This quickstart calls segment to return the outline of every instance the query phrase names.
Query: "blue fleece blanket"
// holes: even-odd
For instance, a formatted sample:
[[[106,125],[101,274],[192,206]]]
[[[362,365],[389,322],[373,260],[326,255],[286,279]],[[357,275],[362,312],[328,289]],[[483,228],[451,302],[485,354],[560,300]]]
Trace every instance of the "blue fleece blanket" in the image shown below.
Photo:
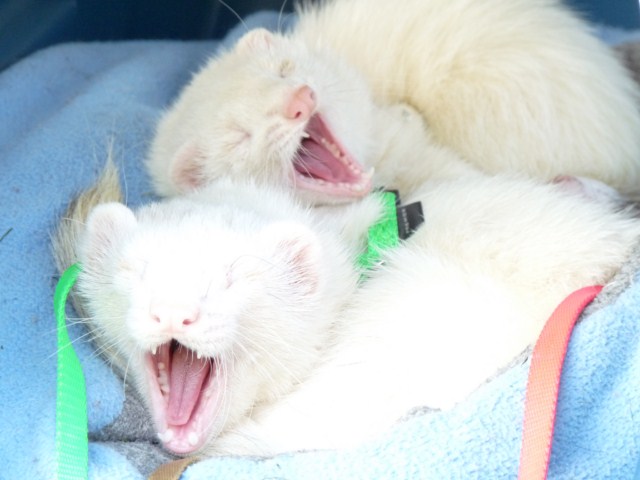
[[[56,338],[52,299],[57,274],[50,252],[50,235],[71,198],[80,190],[92,184],[104,164],[106,149],[112,148],[122,170],[129,204],[137,205],[153,198],[141,162],[158,116],[202,62],[220,45],[216,42],[153,42],[74,44],[58,46],[36,53],[0,74],[0,479],[51,479],[54,470]],[[213,458],[191,466],[182,477],[189,480],[209,478],[365,479],[474,479],[511,479],[516,477],[528,361],[524,360],[490,382],[451,412],[417,412],[374,441],[353,450],[291,454],[264,460],[240,458]],[[550,472],[551,479],[629,479],[635,475],[640,446],[640,325],[639,319],[640,295],[635,258],[601,302],[601,307],[583,320],[574,333],[564,369]],[[142,479],[158,464],[171,458],[158,447],[138,399],[96,354],[81,324],[69,327],[87,379],[90,443],[90,479]],[[276,27],[277,14],[252,16],[248,24]],[[601,33],[611,42],[638,36],[608,29]],[[242,33],[234,30],[227,42]]]

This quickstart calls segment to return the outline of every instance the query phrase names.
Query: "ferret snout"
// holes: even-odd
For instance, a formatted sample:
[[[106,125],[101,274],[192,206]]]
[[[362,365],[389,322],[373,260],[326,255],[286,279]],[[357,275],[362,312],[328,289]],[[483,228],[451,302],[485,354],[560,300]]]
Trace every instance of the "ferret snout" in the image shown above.
[[[315,91],[307,85],[303,85],[294,90],[285,105],[283,114],[286,118],[291,120],[306,121],[312,116],[317,106]]]
[[[149,313],[151,320],[157,324],[163,330],[168,333],[174,333],[183,332],[198,321],[200,317],[200,312],[199,308],[188,306],[164,304],[165,303],[156,303],[151,306]]]

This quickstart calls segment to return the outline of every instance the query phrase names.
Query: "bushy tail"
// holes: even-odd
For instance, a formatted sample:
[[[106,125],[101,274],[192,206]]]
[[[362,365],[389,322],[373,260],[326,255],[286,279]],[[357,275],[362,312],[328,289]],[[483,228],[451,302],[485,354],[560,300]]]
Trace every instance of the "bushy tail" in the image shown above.
[[[123,195],[120,183],[118,171],[110,156],[102,173],[94,186],[86,190],[71,202],[65,214],[62,218],[52,239],[53,253],[58,270],[61,273],[78,260],[78,243],[84,229],[87,217],[94,207],[102,203],[123,201]],[[71,291],[70,298],[77,314],[82,318],[88,318],[80,299]]]

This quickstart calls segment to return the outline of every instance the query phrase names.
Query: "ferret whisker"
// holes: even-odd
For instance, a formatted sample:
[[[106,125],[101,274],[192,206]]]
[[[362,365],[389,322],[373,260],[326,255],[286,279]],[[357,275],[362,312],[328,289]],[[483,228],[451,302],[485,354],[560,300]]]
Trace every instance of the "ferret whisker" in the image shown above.
[[[91,332],[87,332],[82,335],[70,340],[70,343],[64,346],[59,347],[52,353],[46,357],[46,361],[58,355],[63,351],[68,348],[72,348],[73,349],[76,345],[84,343],[89,343],[91,339],[92,334]]]
[[[248,258],[258,260],[262,263],[266,264],[270,267],[275,269],[279,269],[282,271],[286,271],[286,268],[263,257],[253,254],[242,254],[237,257],[232,263],[230,269],[239,261]]]
[[[279,358],[266,348],[255,341],[250,337],[246,335],[238,335],[241,336],[243,341],[247,342],[251,347],[260,353],[262,353],[264,357],[270,359],[291,376],[298,384],[300,381],[290,368],[287,367]],[[270,372],[262,367],[262,362],[255,363],[256,367],[265,373],[264,376],[271,381],[275,382]],[[243,349],[248,355],[248,351],[244,345],[238,340],[237,345]]]
[[[108,342],[104,342],[104,336],[95,336],[94,343],[96,344],[95,353],[101,356],[106,357],[107,352],[111,351],[115,349],[126,340],[126,335],[122,334],[113,338]]]
[[[132,359],[133,359],[134,355],[135,354],[131,354],[128,358],[123,370],[122,374],[123,388],[126,392],[128,374]],[[138,347],[139,355],[143,356],[144,355],[144,351]]]
[[[92,330],[88,333],[92,336],[91,341],[94,347],[90,358],[101,358],[106,361],[112,366],[114,365],[115,355],[111,352],[126,340],[126,335],[122,333],[112,338],[104,332],[100,333]],[[109,339],[109,342],[104,340]]]
[[[287,0],[283,0],[283,1],[279,10],[277,24],[277,32],[282,32],[284,11],[285,8],[287,3]]]
[[[210,417],[208,422],[207,429],[210,429],[215,422],[221,419],[221,425],[226,425],[228,420],[230,406],[226,394],[226,384],[222,388],[221,410],[218,415]],[[228,378],[228,371],[227,367],[228,359],[227,354],[223,354],[213,359],[216,369],[223,378]]]
[[[74,318],[75,317],[67,317],[66,324],[67,328],[75,327],[76,326],[86,324],[85,318],[78,317]],[[48,337],[54,334],[59,330],[57,325],[53,327],[39,332],[39,336]]]
[[[299,348],[288,342],[282,342],[280,337],[274,333],[270,336],[266,335],[262,335],[261,338],[276,341],[280,340],[280,345],[284,348],[289,352],[296,352],[306,354],[309,352],[303,348]],[[245,335],[240,334],[242,338],[248,341],[251,345],[257,349],[262,349],[267,356],[271,356],[275,358],[271,352],[267,350],[259,344],[254,340]]]
[[[257,370],[265,378],[270,382],[274,383],[274,379],[272,375],[268,369],[263,366],[263,362],[257,362],[252,359],[252,363]],[[239,340],[236,345],[245,352],[248,359],[253,357],[250,352],[248,348],[243,345]],[[263,354],[267,358],[271,358],[277,361],[277,358],[274,356],[267,350],[263,348],[258,348],[259,352]],[[245,337],[243,340],[247,341],[254,349],[257,345],[249,339]]]
[[[302,167],[307,176],[312,177],[311,171],[308,169],[306,161],[302,160],[297,163],[298,166]],[[307,150],[302,147],[300,148],[303,152]]]
[[[228,9],[228,11],[234,15],[239,21],[243,26],[247,32],[250,30],[248,26],[240,15],[239,15],[237,11],[233,9],[230,5],[223,0],[218,0],[218,2]]]

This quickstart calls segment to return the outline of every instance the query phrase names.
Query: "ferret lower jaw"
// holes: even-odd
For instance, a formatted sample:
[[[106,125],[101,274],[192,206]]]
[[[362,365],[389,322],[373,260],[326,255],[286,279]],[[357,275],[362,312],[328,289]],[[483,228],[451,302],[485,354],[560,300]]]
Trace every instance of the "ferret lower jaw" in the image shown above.
[[[219,414],[225,385],[226,369],[221,367],[219,359],[203,357],[172,340],[162,345],[154,352],[148,352],[145,356],[145,373],[150,402],[150,407],[159,440],[167,450],[179,455],[190,455],[201,449],[214,433],[219,423]]]

